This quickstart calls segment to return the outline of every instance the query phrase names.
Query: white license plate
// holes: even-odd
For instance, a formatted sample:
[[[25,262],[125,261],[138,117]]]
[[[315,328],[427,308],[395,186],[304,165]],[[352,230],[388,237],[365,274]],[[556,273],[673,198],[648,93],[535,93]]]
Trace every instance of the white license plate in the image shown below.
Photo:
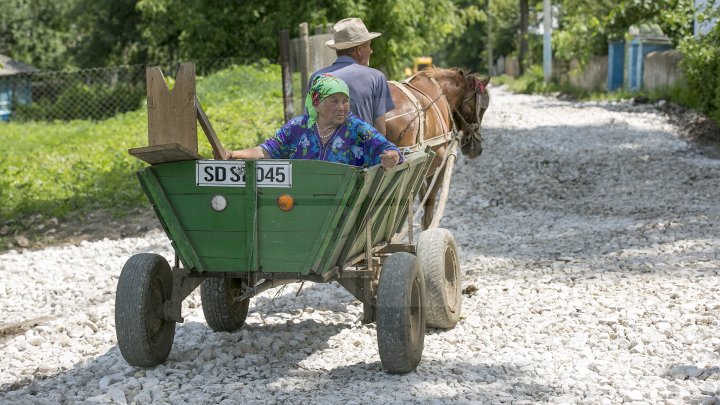
[[[199,186],[226,186],[244,187],[246,183],[245,174],[245,161],[239,160],[220,161],[214,160],[207,160],[205,161],[197,161],[196,170],[196,184]],[[260,160],[256,162],[256,171],[257,187],[264,187],[287,188],[292,187],[292,166],[290,162],[265,161]]]

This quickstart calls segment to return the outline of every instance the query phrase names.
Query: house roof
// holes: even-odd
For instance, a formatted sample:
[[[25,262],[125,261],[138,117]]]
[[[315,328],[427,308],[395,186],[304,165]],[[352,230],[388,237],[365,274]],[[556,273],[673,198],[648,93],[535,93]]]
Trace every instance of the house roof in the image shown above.
[[[28,65],[19,62],[7,56],[0,54],[0,76],[8,76],[23,73],[27,73],[38,72],[38,69]]]

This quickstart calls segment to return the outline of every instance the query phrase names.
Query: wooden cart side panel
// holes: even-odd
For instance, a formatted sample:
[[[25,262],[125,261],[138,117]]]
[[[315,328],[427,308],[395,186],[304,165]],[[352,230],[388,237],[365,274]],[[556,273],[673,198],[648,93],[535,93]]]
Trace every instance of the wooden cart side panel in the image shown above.
[[[331,266],[344,264],[344,260],[347,256],[348,245],[352,244],[355,236],[358,232],[361,225],[359,222],[361,220],[369,202],[368,197],[377,178],[376,176],[379,172],[379,167],[372,167],[374,168],[365,169],[363,175],[362,182],[355,194],[353,203],[347,213],[345,222],[341,223],[339,232],[338,247],[327,260],[327,265]]]
[[[196,231],[207,231],[224,233],[233,232],[247,232],[246,223],[238,213],[246,211],[246,204],[244,196],[236,194],[234,195],[223,193],[221,194],[226,198],[227,204],[226,209],[220,212],[205,209],[205,207],[210,207],[212,195],[202,194],[174,194],[172,201],[175,208],[178,212],[199,212],[199,215],[183,215],[181,222],[184,228],[187,232]]]
[[[414,171],[407,185],[408,189],[405,190],[402,200],[397,200],[397,208],[392,214],[391,223],[395,224],[389,229],[385,239],[389,239],[400,231],[406,220],[410,206],[417,195],[431,165],[435,154],[433,151],[429,150],[426,152],[430,155],[420,164],[421,166]]]
[[[139,176],[147,193],[148,197],[151,201],[165,226],[167,235],[175,245],[176,251],[187,268],[204,272],[204,268],[192,245],[188,239],[181,224],[177,221],[177,216],[169,200],[156,176],[152,167],[139,171]]]
[[[177,221],[187,234],[187,239],[196,252],[206,271],[217,272],[244,272],[256,270],[267,272],[308,274],[319,257],[336,248],[337,240],[328,240],[346,207],[346,201],[351,198],[356,179],[363,174],[362,169],[349,166],[313,161],[293,161],[293,176],[295,180],[292,188],[257,188],[257,193],[248,193],[248,187],[200,187],[195,184],[195,162],[174,162],[157,166],[163,188],[167,191],[171,206],[175,209]],[[277,205],[277,198],[282,194],[291,194],[295,199],[295,207],[287,212],[281,211]],[[211,209],[210,202],[213,195],[223,195],[227,201],[226,210],[219,212]],[[251,222],[257,225],[256,232],[247,225]]]
[[[345,229],[341,237],[345,246],[344,246],[340,255],[335,258],[336,265],[344,266],[347,260],[366,250],[366,238],[364,228],[360,222],[367,215],[369,211],[381,204],[387,204],[398,199],[408,199],[412,188],[402,185],[412,179],[416,179],[419,171],[426,171],[428,162],[433,155],[425,152],[418,152],[406,157],[405,162],[394,170],[384,174],[379,167],[367,169],[367,176],[360,198],[351,214],[359,218],[351,227]],[[396,224],[386,223],[389,210],[384,211],[380,210],[366,223],[371,225],[379,220],[381,211],[383,215],[381,224],[389,228],[397,228]],[[377,227],[372,235],[373,245],[381,241],[383,232]],[[373,188],[373,183],[378,180],[377,175],[381,175],[380,184]],[[396,221],[403,221],[397,217]],[[393,193],[389,188],[395,189]],[[403,194],[395,194],[399,192]]]
[[[258,235],[260,256],[260,267],[263,272],[288,272],[306,274],[312,272],[323,273],[327,270],[317,266],[317,258],[323,256],[327,250],[332,250],[338,242],[328,239],[346,207],[343,202],[349,198],[349,191],[353,186],[353,180],[363,170],[346,165],[327,167],[329,170],[318,169],[313,162],[304,161],[296,167],[307,166],[306,170],[298,170],[304,178],[298,178],[294,168],[295,181],[292,189],[261,189],[259,195],[257,223],[260,231]],[[286,213],[277,207],[277,198],[288,192],[295,200],[295,207]],[[292,261],[295,265],[289,268],[287,262]]]
[[[348,186],[337,202],[337,206],[340,207],[330,223],[329,232],[326,232],[324,237],[318,250],[318,254],[313,265],[316,270],[319,274],[324,274],[334,268],[336,264],[337,257],[339,257],[347,236],[346,234],[344,239],[342,233],[345,227],[352,227],[357,219],[357,216],[351,214],[358,200],[359,192],[362,188],[363,184],[364,175],[363,171],[359,170],[352,174],[351,179],[347,181]]]
[[[365,231],[365,227],[370,227],[371,231],[371,247],[382,241],[381,234],[375,225],[380,225],[387,226],[386,221],[381,219],[387,219],[387,209],[391,200],[395,198],[402,184],[403,178],[407,178],[408,171],[405,170],[400,172],[396,172],[384,178],[380,188],[376,191],[377,197],[364,215],[368,215],[363,228],[358,230],[353,243],[347,247],[345,257],[352,257],[366,250],[367,246],[367,236]]]

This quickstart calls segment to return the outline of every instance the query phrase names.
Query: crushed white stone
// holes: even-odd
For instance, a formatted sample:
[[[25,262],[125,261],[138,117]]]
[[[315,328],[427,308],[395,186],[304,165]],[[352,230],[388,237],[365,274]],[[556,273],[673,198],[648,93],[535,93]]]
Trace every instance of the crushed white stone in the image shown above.
[[[139,404],[232,403],[538,403],[687,403],[720,404],[720,161],[705,158],[677,136],[678,130],[650,106],[636,106],[626,103],[582,103],[509,93],[493,87],[491,106],[483,123],[485,152],[475,161],[459,157],[443,226],[452,231],[460,247],[463,285],[475,291],[463,298],[463,318],[453,330],[427,332],[423,359],[415,373],[388,376],[380,367],[374,325],[361,325],[362,305],[337,284],[306,284],[298,298],[296,284],[268,291],[253,299],[246,327],[235,333],[213,333],[204,321],[198,291],[184,302],[185,323],[179,325],[169,361],[151,370],[129,367],[117,349],[114,325],[114,294],[121,267],[134,252],[156,252],[173,259],[166,236],[156,229],[141,238],[84,242],[80,245],[0,253],[0,403],[24,404],[89,403]],[[8,327],[23,322],[28,326],[17,333],[4,334]]]

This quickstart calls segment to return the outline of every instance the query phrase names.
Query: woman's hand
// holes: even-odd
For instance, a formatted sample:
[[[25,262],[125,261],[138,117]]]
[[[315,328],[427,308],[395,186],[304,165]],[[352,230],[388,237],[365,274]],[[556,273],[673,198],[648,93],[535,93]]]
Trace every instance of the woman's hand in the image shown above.
[[[390,169],[396,166],[400,160],[400,156],[398,151],[393,149],[394,150],[386,150],[380,155],[381,159],[380,163],[384,170]]]
[[[234,151],[225,149],[224,154],[226,160],[235,159],[265,159],[269,158],[269,155],[265,149],[259,146],[251,148]]]

